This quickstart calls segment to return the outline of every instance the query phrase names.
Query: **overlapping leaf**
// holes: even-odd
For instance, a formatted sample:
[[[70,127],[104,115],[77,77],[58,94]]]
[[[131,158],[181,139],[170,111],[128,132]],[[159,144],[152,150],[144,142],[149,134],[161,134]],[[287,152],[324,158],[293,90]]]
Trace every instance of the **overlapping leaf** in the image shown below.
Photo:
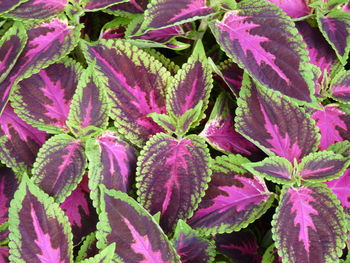
[[[97,245],[96,233],[94,232],[86,236],[79,249],[77,257],[75,258],[76,262],[79,262],[84,259],[93,257],[99,253],[99,250],[96,245]]]
[[[250,161],[238,155],[225,156],[217,157],[212,165],[213,173],[211,181],[204,197],[200,204],[198,209],[191,218],[189,223],[192,227],[201,231],[207,234],[211,234],[237,231],[245,227],[265,213],[271,204],[272,200],[271,194],[268,190],[263,180],[251,174],[242,167],[242,164]]]
[[[161,212],[160,224],[166,233],[172,231],[178,219],[187,219],[197,207],[206,188],[211,174],[209,163],[209,155],[208,150],[203,140],[197,136],[191,135],[179,140],[163,133],[159,133],[152,138],[146,145],[141,154],[138,161],[137,178],[137,185],[140,204],[144,206],[152,214]]]
[[[237,114],[235,119],[237,131],[264,151],[270,155],[277,155],[283,157],[292,162],[296,159],[299,160],[304,156],[315,150],[319,143],[319,135],[314,121],[300,107],[271,90],[266,90],[258,86],[245,75],[243,85],[238,102]]]
[[[270,2],[275,4],[281,8],[287,15],[293,18],[297,18],[302,17],[308,15],[311,10],[312,9],[308,6],[308,2],[305,0],[282,0],[284,1],[276,0],[269,0]]]
[[[233,94],[238,95],[240,89],[242,85],[243,74],[243,70],[235,63],[230,59],[227,60],[218,65],[218,69],[221,73],[224,81],[228,86],[233,93]]]
[[[29,1],[27,0],[1,0],[0,3],[0,13],[8,12],[9,11],[13,9],[20,4],[26,1]]]
[[[112,243],[105,248],[98,254],[91,258],[88,258],[78,262],[83,263],[105,263],[112,262],[114,256],[115,250],[115,243]]]
[[[152,29],[157,29],[166,27],[191,21],[208,16],[214,11],[211,8],[207,7],[204,0],[181,0],[177,1],[167,0],[151,0],[150,4],[145,12],[145,20],[141,28],[149,30]]]
[[[115,124],[120,132],[129,140],[133,143],[140,146],[150,137],[154,134],[163,130],[149,117],[146,116],[151,112],[166,113],[165,102],[165,92],[170,80],[170,75],[160,63],[148,54],[129,44],[123,41],[117,41],[115,42],[111,41],[101,41],[101,44],[94,46],[87,46],[85,51],[89,61],[96,59],[96,67],[106,76],[107,80],[108,94],[112,104],[110,115],[115,120]]]
[[[9,248],[7,247],[0,247],[0,262],[5,263],[10,262],[8,261],[9,253]]]
[[[230,99],[227,93],[224,92],[219,95],[211,112],[209,119],[200,135],[202,137],[211,145],[216,149],[228,153],[240,153],[246,155],[250,155],[259,150],[251,142],[247,140],[241,135],[235,131],[233,117],[234,110],[232,106],[233,103]]]
[[[0,82],[0,112],[2,112],[8,100],[10,94],[11,88],[15,82],[34,74],[68,54],[75,46],[79,38],[80,31],[80,27],[78,26],[74,28],[68,25],[61,20],[56,18],[49,22],[40,24],[27,31],[28,39],[26,46],[9,74],[1,84]]]
[[[287,188],[283,190],[280,203],[274,216],[272,232],[277,247],[282,258],[283,262],[297,263],[330,262],[337,262],[345,245],[346,233],[345,222],[342,209],[339,202],[331,192],[328,187],[322,184],[315,184],[311,185],[305,185],[299,188]]]
[[[107,8],[107,7],[118,4],[126,2],[128,2],[128,0],[85,0],[85,3],[84,8],[90,11],[94,11]]]
[[[77,63],[69,59],[64,59],[63,61],[55,63],[28,78],[21,81],[18,84],[14,89],[14,95],[12,99],[12,104],[17,114],[28,123],[40,129],[53,133],[60,133],[63,131],[68,131],[69,129],[66,123],[70,109],[73,95],[75,92],[82,69]],[[81,111],[87,110],[85,106]]]
[[[148,2],[148,0],[129,0],[131,1],[127,2],[112,6],[107,9],[106,12],[111,13],[117,15],[128,15],[141,14],[146,10]]]
[[[349,103],[350,101],[350,71],[340,71],[332,80],[330,87],[331,96],[335,99],[342,102]]]
[[[83,129],[89,126],[92,126],[100,128],[105,128],[108,124],[108,114],[110,107],[107,101],[107,91],[106,84],[104,81],[103,76],[99,75],[98,72],[94,71],[94,67],[92,66],[85,70],[81,77],[75,94],[73,98],[69,113],[67,125],[77,134]]]
[[[296,31],[294,24],[289,17],[284,14],[280,9],[273,4],[262,0],[249,0],[239,2],[237,5],[238,10],[231,11],[226,13],[222,21],[212,24],[211,28],[219,44],[229,57],[230,57],[249,73],[254,78],[264,85],[283,94],[296,99],[300,102],[313,102],[313,90],[312,75],[305,45],[302,41],[301,37]]]
[[[10,18],[23,20],[25,23],[29,19],[45,19],[55,15],[64,9],[68,3],[68,0],[28,0],[17,7],[13,10],[5,14],[5,16]]]
[[[19,184],[19,180],[10,168],[2,167],[0,169],[0,225],[7,221],[8,217],[8,209],[10,206],[10,202],[13,198],[15,191],[16,191]],[[1,234],[0,237],[0,243],[2,239],[2,238]]]
[[[73,249],[72,239],[72,235],[67,217],[65,217],[63,212],[53,200],[48,195],[44,193],[27,178],[21,184],[18,191],[15,194],[14,200],[9,211],[10,233],[10,262],[50,262],[71,263],[73,257],[72,253]]]
[[[175,250],[161,229],[150,214],[134,200],[126,194],[119,191],[111,190],[104,190],[101,200],[101,208],[100,221],[97,226],[98,230],[97,234],[98,242],[98,246],[100,249],[114,242],[116,243],[116,254],[126,263],[147,262],[151,263],[168,262],[181,263]]]
[[[19,23],[15,23],[3,36],[0,41],[0,82],[2,82],[11,70],[13,67],[17,59],[21,53],[27,41],[27,35],[23,26]]]
[[[26,123],[16,115],[10,105],[7,105],[0,118],[0,141],[1,145],[0,152],[0,160],[15,171],[18,172],[25,172],[27,169],[32,167],[39,149],[44,143],[47,137],[46,133],[38,130]]]
[[[316,110],[310,117],[315,120],[321,134],[321,138],[319,148],[322,150],[326,149],[327,147],[336,142],[350,139],[350,133],[349,135],[350,127],[350,116],[342,111],[337,105],[327,105],[321,110]]]
[[[81,141],[65,134],[57,135],[49,139],[40,150],[32,171],[33,175],[33,182],[39,186],[44,191],[55,198],[55,201],[59,203],[65,200],[77,186],[82,179],[86,165],[86,159]]]
[[[326,39],[335,51],[340,61],[344,64],[346,64],[350,49],[350,13],[343,10],[336,10],[336,9],[329,12],[325,15],[320,14],[322,13],[317,13],[317,21],[320,29]]]
[[[135,149],[123,140],[113,131],[105,131],[95,138],[88,140],[86,148],[86,153],[89,159],[89,187],[91,190],[91,196],[96,206],[99,201],[99,193],[98,184],[104,184],[107,189],[112,189],[122,191],[128,193],[131,188],[131,183],[133,182],[136,170],[136,156]]]

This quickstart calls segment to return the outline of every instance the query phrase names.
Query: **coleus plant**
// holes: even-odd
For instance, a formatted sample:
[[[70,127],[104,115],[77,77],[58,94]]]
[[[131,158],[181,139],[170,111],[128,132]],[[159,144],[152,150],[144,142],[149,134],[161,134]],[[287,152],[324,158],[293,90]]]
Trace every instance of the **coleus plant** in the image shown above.
[[[350,180],[349,160],[350,156],[350,72],[348,67],[350,46],[350,6],[348,1],[302,0],[275,1],[271,0],[180,0],[59,0],[0,0],[0,162],[0,262],[266,262],[340,262],[349,260]]]

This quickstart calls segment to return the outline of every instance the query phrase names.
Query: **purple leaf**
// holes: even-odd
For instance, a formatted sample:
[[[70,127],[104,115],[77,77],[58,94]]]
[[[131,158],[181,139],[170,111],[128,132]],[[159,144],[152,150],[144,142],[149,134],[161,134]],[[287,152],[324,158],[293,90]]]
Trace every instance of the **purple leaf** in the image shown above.
[[[0,167],[0,225],[7,221],[8,217],[8,208],[10,207],[10,203],[13,198],[14,194],[17,189],[19,184],[19,180],[16,176],[11,169],[4,167]],[[3,238],[0,238],[0,243],[2,239]]]
[[[5,14],[5,16],[10,18],[23,20],[34,19],[45,19],[55,15],[64,9],[68,3],[68,0],[30,0],[23,3],[17,7],[13,10]]]
[[[350,102],[350,71],[346,71],[342,70],[333,78],[330,87],[331,97],[341,102],[348,103]]]
[[[141,14],[145,12],[143,11],[147,8],[148,0],[130,0],[130,1],[115,5],[112,6],[107,9],[107,12],[110,13],[118,15],[127,14],[125,15],[136,14]]]
[[[242,230],[238,232],[233,232],[229,234],[220,234],[215,236],[216,245],[217,251],[225,255],[234,260],[234,262],[261,263],[262,258],[259,254],[259,247],[255,235],[250,231]]]
[[[80,27],[73,28],[64,22],[58,19],[53,19],[52,21],[40,24],[27,31],[28,39],[27,43],[10,73],[0,85],[0,111],[1,113],[8,100],[12,86],[16,82],[38,72],[44,68],[68,54],[75,46],[79,38],[80,31]]]
[[[311,10],[311,9],[308,5],[308,1],[306,0],[269,0],[270,2],[275,4],[281,8],[286,14],[292,18],[297,18],[305,16],[309,14]]]
[[[29,0],[0,0],[0,13],[7,12],[13,9],[17,6],[23,2],[27,1]]]
[[[100,199],[100,195],[98,185],[103,183],[107,189],[113,189],[128,193],[131,189],[131,185],[134,179],[136,170],[136,152],[134,148],[124,141],[113,131],[109,131],[107,130],[100,134],[95,138],[88,141],[86,145],[86,154],[89,159],[89,187],[92,191],[90,195],[93,200],[95,205],[97,205]]]
[[[107,78],[107,91],[112,107],[110,115],[115,121],[115,124],[120,132],[129,140],[136,145],[141,146],[154,134],[163,130],[147,115],[153,112],[162,113],[166,113],[165,102],[165,91],[170,79],[170,74],[160,63],[148,54],[133,46],[124,41],[118,40],[116,41],[111,40],[107,41],[101,41],[102,44],[86,47],[86,54],[87,60],[91,62],[96,58],[96,68],[102,72]]]
[[[293,171],[294,169],[291,163],[287,159],[277,156],[269,157],[260,162],[257,162],[244,164],[244,167],[253,174],[267,179],[276,183],[285,184],[289,184],[293,183]]]
[[[272,90],[260,88],[246,75],[245,75],[241,92],[240,97],[237,102],[238,106],[235,119],[237,131],[260,148],[270,155],[277,155],[285,158],[291,162],[295,159],[299,160],[304,156],[315,150],[319,143],[319,135],[314,122],[301,108],[284,97],[277,94]]]
[[[241,135],[235,131],[233,118],[233,114],[234,110],[231,103],[233,103],[230,99],[229,94],[223,92],[219,96],[216,101],[214,107],[211,112],[209,119],[200,135],[202,137],[212,146],[216,149],[223,152],[228,153],[240,153],[246,155],[250,155],[258,151],[255,145],[248,141]]]
[[[326,149],[330,145],[336,142],[342,141],[345,139],[349,140],[350,138],[349,132],[350,128],[350,116],[339,109],[339,107],[335,105],[327,105],[321,110],[316,110],[310,117],[315,120],[321,134],[321,139],[319,147],[322,150]]]
[[[82,263],[99,263],[116,262],[112,259],[114,258],[115,250],[115,243],[112,243],[102,250],[92,258],[87,258],[84,260],[78,262]]]
[[[94,11],[102,9],[104,9],[113,5],[119,4],[121,3],[128,2],[128,0],[87,0],[85,5],[84,8],[90,11],[94,10]]]
[[[26,123],[14,113],[10,105],[7,105],[0,118],[0,141],[2,146],[0,149],[0,160],[15,171],[18,172],[25,172],[27,169],[32,167],[39,149],[44,143],[47,137],[46,133],[38,130]]]
[[[224,81],[228,86],[233,93],[234,94],[238,94],[240,89],[242,85],[243,74],[243,70],[235,63],[230,59],[228,59],[218,65],[218,69],[219,69],[222,75]]]
[[[332,180],[324,183],[332,190],[332,191],[337,197],[340,201],[343,207],[348,219],[346,220],[349,220],[350,216],[350,169],[347,169],[341,177]]]
[[[299,188],[286,188],[282,191],[281,200],[276,212],[272,225],[273,238],[275,241],[283,262],[299,263],[314,262],[337,262],[345,245],[346,233],[345,222],[342,209],[339,203],[331,192],[328,187],[322,184],[313,184],[311,186],[307,184]]]
[[[32,180],[36,184],[46,193],[54,197],[56,202],[60,203],[64,201],[66,197],[70,195],[82,179],[86,165],[86,159],[81,141],[65,134],[60,134],[49,139],[40,150],[32,171],[33,175]]]
[[[237,231],[245,227],[265,213],[270,206],[272,201],[272,197],[263,180],[247,172],[241,165],[250,161],[238,155],[231,155],[229,156],[221,156],[216,158],[212,165],[213,174],[205,195],[193,217],[190,218],[189,223],[193,228],[197,229],[206,234],[211,234]]]
[[[215,254],[215,248],[214,244],[207,239],[200,236],[197,232],[193,230],[183,221],[179,220],[175,230],[173,241],[174,246],[177,252],[181,259],[181,263],[185,263],[214,262]]]
[[[17,114],[28,123],[42,130],[52,133],[61,133],[62,131],[67,132],[69,129],[66,123],[68,116],[73,95],[76,89],[82,70],[78,64],[72,60],[68,59],[65,59],[61,62],[55,63],[26,79],[20,81],[14,91],[14,95],[12,100],[12,104]]]
[[[88,187],[88,178],[86,174],[80,183],[77,187],[65,200],[60,206],[65,213],[69,220],[70,224],[72,228],[73,238],[73,244],[78,244],[82,239],[90,233],[96,230],[96,226],[98,219],[96,211],[92,205],[89,195],[90,191]]]
[[[99,75],[98,72],[94,71],[94,67],[92,66],[84,71],[81,77],[70,107],[69,115],[67,124],[71,129],[73,131],[78,135],[85,127],[92,126],[100,128],[106,128],[108,124],[108,118],[109,106],[107,100],[107,88],[103,80],[103,76]]]
[[[27,178],[25,178],[20,185],[9,210],[9,217],[10,241],[9,245],[10,249],[10,262],[50,262],[69,263],[73,260],[72,250],[73,252],[72,235],[67,217],[65,217],[63,212],[53,200],[53,199],[44,193]]]
[[[178,140],[161,132],[149,140],[143,150],[138,160],[138,167],[136,180],[137,182],[139,201],[152,215],[160,211],[161,212],[160,225],[167,233],[172,231],[178,219],[187,219],[197,207],[206,188],[211,172],[209,165],[210,156],[207,148],[203,140],[194,134]]]
[[[348,167],[347,161],[344,157],[339,154],[335,154],[330,151],[319,151],[321,152],[312,153],[305,157],[303,159],[299,166],[300,172],[300,177],[304,180],[312,182],[322,181],[327,181],[338,177],[343,174],[344,170]]]
[[[7,247],[0,247],[0,263],[9,263],[9,248]]]
[[[97,235],[98,241],[98,246],[100,249],[114,242],[116,243],[116,254],[121,258],[122,262],[130,263],[145,262],[150,263],[152,262],[157,263],[162,262],[173,263],[181,263],[174,249],[171,245],[166,236],[155,221],[143,207],[126,194],[119,191],[111,190],[104,190],[101,200],[101,211],[99,224],[97,225],[98,229]]]
[[[263,0],[251,0],[247,1],[242,1],[237,4],[238,10],[231,11],[226,13],[222,21],[211,25],[211,29],[221,47],[240,67],[245,69],[253,77],[262,84],[283,94],[302,102],[313,102],[313,76],[306,52],[301,46],[302,41],[301,36],[297,34],[294,24],[291,19],[287,16],[275,5]]]
[[[132,37],[132,39],[140,39],[149,40],[160,43],[165,43],[169,41],[176,36],[180,36],[185,34],[184,33],[181,27],[177,25],[169,27],[155,30],[151,30],[147,32],[146,33],[136,37]]]
[[[14,25],[9,29],[7,31],[4,35],[0,40],[0,82],[2,82],[11,70],[22,51],[27,41],[27,35],[24,28],[22,24],[18,23],[14,23]]]
[[[211,8],[207,7],[204,0],[180,0],[176,1],[170,0],[151,0],[148,8],[145,12],[145,20],[142,26],[142,28],[149,30],[152,29],[157,29],[167,27],[174,25],[181,24],[201,18],[208,16],[214,12]]]
[[[350,38],[350,29],[349,31],[350,23],[350,13],[343,10],[332,10],[324,16],[317,12],[317,21],[320,29],[326,39],[335,51],[339,59],[344,65],[347,63],[347,59],[349,55],[350,49],[350,44],[349,46]]]

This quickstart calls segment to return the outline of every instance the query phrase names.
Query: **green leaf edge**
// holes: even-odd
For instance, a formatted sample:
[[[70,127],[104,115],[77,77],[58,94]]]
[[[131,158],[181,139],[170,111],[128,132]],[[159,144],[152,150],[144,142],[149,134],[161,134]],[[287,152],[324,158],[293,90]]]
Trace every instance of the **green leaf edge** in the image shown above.
[[[115,253],[115,243],[112,243],[107,246],[107,247],[100,251],[100,253],[99,253],[93,257],[84,259],[85,260],[80,261],[80,263],[110,263],[112,260]]]
[[[350,101],[342,99],[336,96],[334,96],[332,88],[333,88],[333,86],[337,85],[341,82],[346,78],[349,78],[349,83],[350,81],[350,71],[342,68],[339,72],[338,71],[332,80],[331,80],[329,89],[331,94],[331,97],[335,100],[339,102],[345,103],[349,104],[350,102]],[[350,40],[349,42],[349,47],[350,45]],[[350,84],[349,87],[350,89]]]
[[[86,258],[87,258],[87,252],[91,245],[92,245],[95,240],[96,242],[96,237],[95,232],[93,232],[84,237],[84,238],[77,254],[77,255],[75,259],[75,263],[76,261],[77,263]]]

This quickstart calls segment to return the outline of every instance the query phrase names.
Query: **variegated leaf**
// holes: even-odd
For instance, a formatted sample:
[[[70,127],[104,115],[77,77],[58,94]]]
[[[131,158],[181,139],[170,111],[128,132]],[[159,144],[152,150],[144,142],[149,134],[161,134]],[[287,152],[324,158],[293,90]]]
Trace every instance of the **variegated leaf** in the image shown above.
[[[108,7],[118,4],[120,4],[126,2],[130,2],[127,0],[83,0],[85,1],[84,5],[84,9],[88,10],[89,11],[95,11],[107,8]]]
[[[7,105],[0,117],[0,160],[15,171],[18,172],[23,172],[32,167],[39,149],[45,142],[47,138],[47,133],[38,130],[25,122],[15,114],[11,106]]]
[[[328,11],[326,15],[322,15],[319,11],[317,14],[317,21],[320,29],[326,39],[335,51],[340,61],[345,65],[349,56],[350,48],[350,13],[343,10],[338,10],[336,9],[329,12]]]
[[[350,71],[341,70],[334,78],[333,77],[330,87],[330,91],[332,98],[333,98],[341,102],[348,103],[350,102]]]
[[[297,32],[291,18],[287,16],[275,5],[263,0],[248,0],[239,2],[237,5],[238,10],[231,11],[226,13],[222,21],[212,24],[211,28],[219,44],[229,57],[230,57],[249,73],[252,77],[271,89],[276,90],[292,98],[296,99],[301,103],[310,103],[314,101],[313,92],[313,76],[307,55],[305,45],[302,41],[301,37]]]
[[[79,64],[70,59],[65,59],[60,62],[55,63],[28,78],[21,81],[15,86],[11,104],[14,108],[15,112],[24,120],[28,123],[42,130],[52,133],[56,133],[67,132],[69,129],[66,123],[70,109],[73,95],[75,92],[82,70]],[[86,110],[85,106],[82,110]]]
[[[175,250],[159,226],[148,212],[138,203],[126,194],[119,191],[104,189],[101,199],[101,208],[100,221],[97,226],[98,230],[97,234],[98,246],[101,249],[114,242],[116,243],[116,248],[115,253],[126,263],[135,263],[139,262],[156,263],[162,262],[173,263],[181,263]]]
[[[148,0],[131,0],[127,2],[126,2],[116,5],[110,7],[106,10],[103,11],[110,13],[114,15],[121,15],[128,16],[136,14],[143,14],[146,9],[149,2]]]
[[[308,5],[308,1],[306,0],[269,0],[270,2],[275,4],[281,8],[286,14],[292,18],[297,18],[305,16],[309,14],[311,10],[311,9]]]
[[[10,206],[10,203],[13,198],[14,194],[18,187],[19,183],[19,179],[14,173],[11,169],[4,167],[0,167],[0,225],[1,225],[7,221],[8,217],[8,210]],[[0,234],[0,244],[2,240],[2,237]]]
[[[13,9],[20,4],[29,0],[1,0],[0,3],[0,14],[6,12],[7,12]]]
[[[297,263],[338,262],[338,257],[342,254],[342,250],[345,246],[346,232],[346,224],[344,219],[343,212],[338,200],[326,185],[313,183],[312,185],[306,184],[298,188],[285,188],[282,192],[281,199],[272,223],[272,233],[278,250],[283,262]]]
[[[110,108],[110,106],[107,100],[107,93],[106,80],[103,75],[99,75],[99,72],[94,70],[94,66],[91,66],[84,71],[81,77],[70,107],[70,109],[67,124],[75,134],[79,134],[83,129],[92,126],[103,129],[107,127],[108,123],[108,115]]]
[[[278,254],[278,252],[274,244],[271,244],[266,250],[264,254],[262,259],[262,263],[282,263],[282,259],[281,258]]]
[[[72,250],[73,252],[72,235],[69,223],[67,218],[63,212],[53,200],[53,199],[43,192],[27,178],[19,185],[19,190],[15,193],[14,200],[11,204],[9,212],[10,234],[10,262],[22,263],[31,262],[48,262],[71,263],[73,259]]]
[[[87,258],[84,260],[78,262],[82,263],[107,263],[114,262],[113,259],[115,252],[115,243],[112,243],[105,248],[98,254],[91,258]]]
[[[13,67],[18,58],[22,51],[27,41],[27,35],[25,30],[22,24],[18,23],[14,23],[12,27],[10,27],[0,40],[0,84],[4,80]]]
[[[246,75],[245,75],[241,92],[240,97],[237,102],[238,106],[235,119],[237,131],[264,151],[269,155],[277,155],[285,158],[291,162],[295,159],[299,160],[316,149],[319,143],[319,133],[314,121],[302,109],[292,102],[277,94],[272,90],[264,89],[258,86]]]
[[[112,104],[110,115],[115,121],[115,124],[120,132],[129,140],[136,145],[141,146],[154,134],[164,130],[146,115],[153,112],[162,113],[166,113],[165,100],[165,91],[171,79],[169,72],[156,60],[148,54],[124,41],[118,40],[116,41],[111,40],[102,42],[95,46],[84,46],[87,59],[90,63],[96,58],[96,68],[102,72],[107,78],[108,95]]]
[[[134,179],[136,168],[136,153],[135,149],[123,140],[120,137],[116,132],[107,130],[100,134],[95,138],[88,140],[86,147],[86,154],[89,160],[89,187],[91,191],[90,195],[93,200],[96,207],[98,207],[100,196],[98,185],[103,183],[107,189],[112,189],[122,191],[128,193],[131,189],[131,185]]]
[[[0,85],[0,113],[3,110],[8,100],[13,84],[18,81],[38,72],[42,69],[53,63],[68,54],[76,45],[80,34],[80,27],[78,26],[74,28],[59,19],[55,18],[49,22],[39,24],[27,31],[28,37],[27,43],[10,73]]]
[[[0,247],[0,262],[3,263],[8,263],[9,261],[9,248],[7,247]]]
[[[243,70],[235,63],[230,59],[228,59],[218,65],[218,70],[219,70],[221,74],[220,75],[226,84],[235,96],[239,94],[239,91],[242,85],[243,74]]]
[[[207,239],[203,237],[189,226],[182,220],[179,220],[176,227],[173,240],[172,241],[175,248],[177,252],[181,259],[181,263],[195,263],[204,262],[209,263],[214,262],[215,254],[216,254],[215,250],[215,246],[212,242]]]
[[[96,233],[94,232],[86,236],[84,240],[81,245],[76,258],[75,259],[76,262],[79,262],[87,258],[91,258],[98,254],[99,252],[99,250],[96,245],[97,245]]]
[[[208,150],[204,142],[200,137],[193,135],[188,136],[178,140],[170,136],[160,132],[149,140],[143,150],[138,160],[136,181],[138,190],[139,201],[152,215],[161,212],[160,224],[166,233],[171,232],[179,219],[186,219],[191,216],[193,212],[197,207],[210,179],[211,172],[209,163],[210,159]]]
[[[246,155],[250,155],[258,151],[255,145],[236,132],[234,125],[233,117],[234,110],[232,106],[233,102],[230,97],[226,92],[222,92],[218,97],[212,110],[209,119],[205,125],[204,129],[199,135],[205,139],[208,143],[216,149],[223,152],[228,153],[238,153]]]
[[[35,19],[46,19],[50,17],[55,15],[64,9],[68,3],[68,0],[30,0],[23,3],[17,7],[13,10],[5,14],[5,18],[6,17],[18,20],[19,19],[24,22],[28,22],[28,20]]]
[[[39,152],[32,171],[33,175],[32,180],[36,184],[49,195],[54,197],[56,202],[60,203],[64,201],[66,197],[70,195],[82,179],[86,166],[86,159],[81,141],[65,134],[61,134],[50,138],[42,147]]]
[[[188,222],[194,228],[206,234],[227,233],[240,230],[264,214],[271,204],[272,200],[272,196],[262,179],[251,174],[242,167],[242,164],[249,162],[249,160],[239,155],[230,155],[228,156],[221,156],[216,158],[212,165],[213,174],[211,181],[203,199],[199,205],[198,209]]]

